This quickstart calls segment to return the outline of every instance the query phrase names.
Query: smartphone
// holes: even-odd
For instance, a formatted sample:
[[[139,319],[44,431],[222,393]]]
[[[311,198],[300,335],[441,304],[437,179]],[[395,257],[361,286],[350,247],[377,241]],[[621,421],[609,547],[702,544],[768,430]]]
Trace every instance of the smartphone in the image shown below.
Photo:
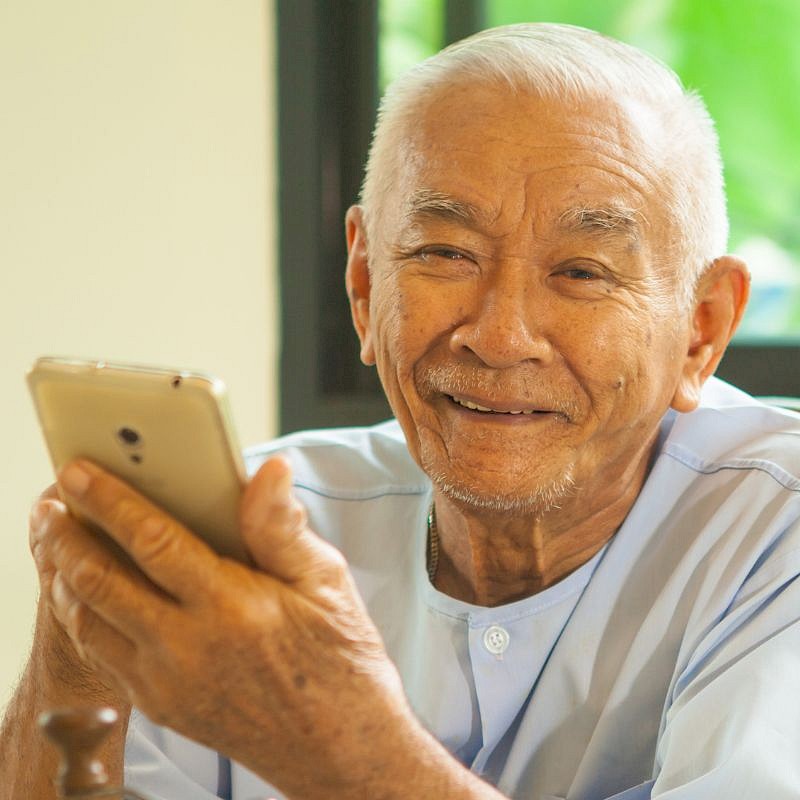
[[[238,533],[238,509],[246,475],[229,412],[224,384],[218,379],[201,373],[155,367],[50,357],[39,358],[26,376],[54,470],[78,457],[87,458],[121,478],[205,540],[217,553],[249,564],[250,559]]]

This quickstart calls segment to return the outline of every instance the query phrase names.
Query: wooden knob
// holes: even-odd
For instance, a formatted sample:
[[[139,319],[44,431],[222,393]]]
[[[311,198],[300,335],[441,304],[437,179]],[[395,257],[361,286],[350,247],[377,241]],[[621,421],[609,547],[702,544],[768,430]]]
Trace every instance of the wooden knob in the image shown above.
[[[42,714],[38,724],[61,752],[61,762],[57,777],[57,789],[63,798],[107,788],[108,776],[104,766],[95,756],[95,752],[107,737],[117,719],[117,712],[111,708],[100,708],[68,709],[50,711]]]

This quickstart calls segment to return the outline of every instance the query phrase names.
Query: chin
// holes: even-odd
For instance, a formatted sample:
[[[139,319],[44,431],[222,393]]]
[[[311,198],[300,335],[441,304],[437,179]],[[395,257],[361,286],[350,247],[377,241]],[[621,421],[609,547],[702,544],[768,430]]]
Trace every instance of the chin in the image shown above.
[[[457,504],[471,510],[501,514],[539,517],[561,506],[562,502],[573,494],[575,484],[571,469],[549,482],[538,486],[521,489],[492,490],[492,487],[473,485],[453,480],[452,476],[434,472],[427,472],[435,487]]]

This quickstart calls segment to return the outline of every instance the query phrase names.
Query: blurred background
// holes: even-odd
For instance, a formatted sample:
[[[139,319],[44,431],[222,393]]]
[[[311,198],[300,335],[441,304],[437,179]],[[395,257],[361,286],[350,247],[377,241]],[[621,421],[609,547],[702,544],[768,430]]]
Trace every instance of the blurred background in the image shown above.
[[[389,415],[373,372],[361,367],[343,289],[343,214],[356,199],[379,93],[401,71],[449,43],[489,25],[541,20],[585,25],[644,48],[672,66],[688,86],[701,92],[718,124],[725,164],[732,228],[731,249],[747,258],[754,275],[753,300],[720,373],[757,394],[800,395],[800,160],[796,143],[800,126],[800,3],[792,0],[387,0],[73,0],[0,0],[0,343],[2,351],[0,436],[6,451],[0,474],[0,704],[5,703],[28,649],[37,590],[26,537],[28,507],[52,476],[23,381],[26,368],[40,354],[63,354],[204,369],[226,379],[242,444],[298,428],[371,422]]]
[[[261,0],[71,0],[0,0],[0,441],[4,447],[0,476],[0,705],[4,705],[29,649],[37,586],[27,544],[27,514],[34,498],[53,478],[24,380],[25,372],[38,355],[51,354],[189,367],[213,372],[227,381],[241,441],[254,442],[276,431],[277,349],[274,8]]]

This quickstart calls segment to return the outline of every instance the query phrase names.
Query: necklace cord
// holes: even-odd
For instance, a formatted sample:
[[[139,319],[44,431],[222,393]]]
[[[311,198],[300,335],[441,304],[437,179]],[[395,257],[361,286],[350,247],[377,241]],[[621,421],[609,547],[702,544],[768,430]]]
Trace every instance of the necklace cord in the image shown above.
[[[439,537],[436,519],[435,505],[432,501],[427,519],[427,571],[430,582],[434,584],[438,569],[439,557]]]

